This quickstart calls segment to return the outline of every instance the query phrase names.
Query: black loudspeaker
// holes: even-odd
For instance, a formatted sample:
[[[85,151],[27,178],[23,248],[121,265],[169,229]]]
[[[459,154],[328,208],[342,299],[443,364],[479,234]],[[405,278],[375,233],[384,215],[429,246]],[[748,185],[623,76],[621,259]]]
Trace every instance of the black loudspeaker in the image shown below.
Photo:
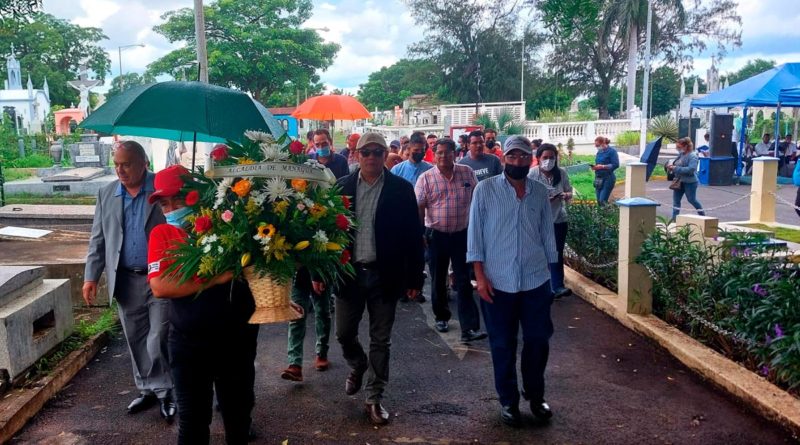
[[[692,141],[695,146],[698,146],[695,137],[696,130],[700,127],[700,118],[692,118],[690,123],[690,119],[686,118],[680,118],[679,121],[679,138],[689,137]],[[689,125],[691,122],[691,132],[689,126]]]
[[[735,167],[736,159],[732,158],[728,156],[728,157],[717,159],[711,157],[709,167],[708,185],[715,186],[723,186],[732,185],[733,181],[733,174]],[[730,151],[730,145],[727,145],[728,151]]]
[[[732,133],[734,128],[733,123],[733,114],[713,114],[709,133],[710,137],[709,144],[711,157],[727,157],[731,155],[731,141]]]

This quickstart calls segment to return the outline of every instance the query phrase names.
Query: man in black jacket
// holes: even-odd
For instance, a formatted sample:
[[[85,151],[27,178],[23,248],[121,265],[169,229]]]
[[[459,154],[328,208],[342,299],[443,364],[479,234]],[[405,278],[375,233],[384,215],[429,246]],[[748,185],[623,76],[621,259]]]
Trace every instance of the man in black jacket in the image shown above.
[[[388,148],[384,138],[377,133],[367,133],[361,137],[356,147],[359,159],[359,170],[338,180],[343,195],[352,196],[352,203],[358,226],[354,233],[352,261],[356,274],[354,278],[346,280],[336,295],[336,336],[342,347],[344,357],[352,370],[346,381],[345,392],[351,396],[360,390],[366,373],[366,412],[371,422],[376,425],[388,424],[389,414],[382,406],[381,401],[389,374],[390,340],[397,302],[401,296],[416,297],[423,284],[423,230],[418,216],[414,191],[408,182],[384,169]],[[366,307],[369,314],[370,337],[369,356],[365,352],[358,339],[358,327]],[[315,290],[322,290],[322,283],[314,281]]]

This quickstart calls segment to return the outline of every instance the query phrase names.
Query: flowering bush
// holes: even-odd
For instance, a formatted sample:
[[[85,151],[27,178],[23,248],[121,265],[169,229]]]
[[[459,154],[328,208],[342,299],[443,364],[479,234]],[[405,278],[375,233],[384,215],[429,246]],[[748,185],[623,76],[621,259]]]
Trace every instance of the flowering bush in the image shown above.
[[[311,274],[331,284],[344,275],[353,275],[353,269],[349,263],[350,253],[345,248],[351,240],[349,231],[354,222],[348,198],[340,195],[337,187],[333,186],[333,176],[323,166],[296,149],[296,142],[287,145],[284,140],[276,141],[269,135],[261,132],[246,132],[244,144],[230,142],[226,145],[217,145],[210,154],[216,168],[206,172],[192,173],[184,188],[187,206],[193,208],[193,215],[187,218],[189,241],[169,252],[175,261],[167,272],[177,271],[183,280],[196,276],[202,279],[212,277],[225,271],[232,271],[238,276],[245,267],[252,265],[257,272],[268,275],[280,283],[290,281],[299,267],[306,267]]]
[[[708,245],[692,239],[688,228],[684,227],[670,233],[662,228],[653,232],[644,243],[638,262],[648,268],[653,278],[654,313],[712,347],[795,393],[800,386],[800,306],[796,303],[800,292],[800,267],[784,248],[772,246],[762,234],[740,233],[723,233],[717,245]]]

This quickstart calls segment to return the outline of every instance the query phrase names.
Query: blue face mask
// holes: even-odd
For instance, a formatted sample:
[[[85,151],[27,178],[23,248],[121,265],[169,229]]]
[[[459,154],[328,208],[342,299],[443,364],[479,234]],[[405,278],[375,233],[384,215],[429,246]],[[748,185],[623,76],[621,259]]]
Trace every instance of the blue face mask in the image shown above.
[[[330,156],[331,152],[331,150],[330,146],[324,146],[316,149],[316,152],[319,157],[326,157]]]
[[[192,209],[189,207],[184,207],[165,214],[166,223],[178,227],[182,227],[185,222],[186,218],[192,213]]]

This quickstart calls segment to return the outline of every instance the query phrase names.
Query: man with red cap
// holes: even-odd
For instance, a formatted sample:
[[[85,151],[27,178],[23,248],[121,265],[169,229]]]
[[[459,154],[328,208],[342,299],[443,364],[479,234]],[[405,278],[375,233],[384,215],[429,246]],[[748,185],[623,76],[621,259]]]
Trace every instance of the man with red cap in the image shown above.
[[[148,253],[148,280],[154,295],[160,299],[170,299],[170,321],[169,353],[179,413],[178,444],[208,444],[214,390],[221,410],[227,444],[245,444],[249,439],[252,409],[254,405],[254,364],[259,326],[247,323],[254,310],[253,297],[246,282],[234,279],[231,271],[225,272],[208,281],[191,279],[181,283],[178,275],[166,272],[172,262],[167,252],[187,239],[185,228],[186,220],[193,210],[185,203],[184,181],[190,177],[187,169],[176,164],[155,174],[154,191],[149,199],[150,203],[159,203],[167,223],[156,226],[150,234]]]

